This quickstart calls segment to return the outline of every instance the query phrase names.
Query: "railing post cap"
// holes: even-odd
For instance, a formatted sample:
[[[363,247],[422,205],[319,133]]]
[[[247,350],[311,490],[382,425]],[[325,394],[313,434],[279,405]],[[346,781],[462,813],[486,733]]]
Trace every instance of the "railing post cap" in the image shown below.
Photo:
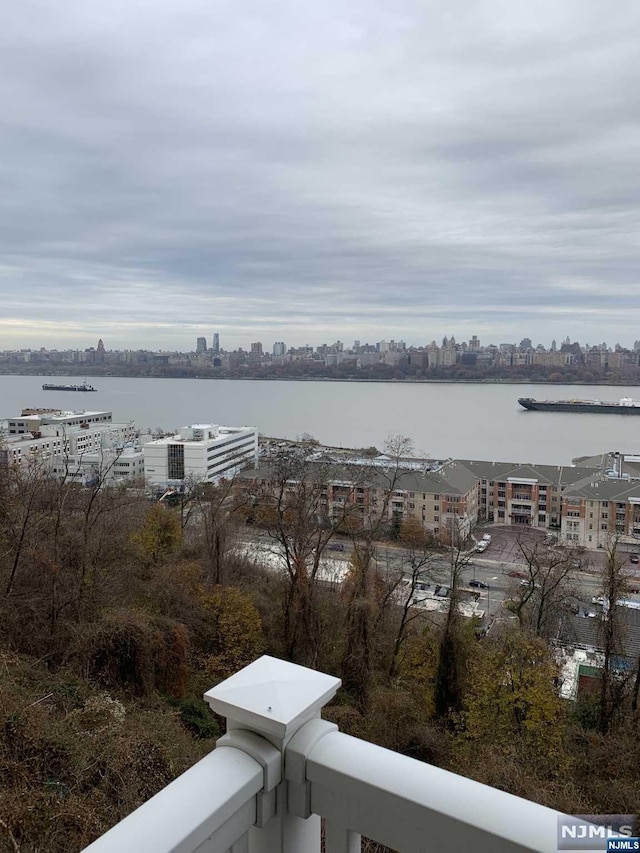
[[[334,696],[341,684],[340,679],[301,666],[268,656],[263,656],[204,694],[205,699],[213,711],[251,730],[284,740],[290,736],[305,722],[318,714],[323,706]]]

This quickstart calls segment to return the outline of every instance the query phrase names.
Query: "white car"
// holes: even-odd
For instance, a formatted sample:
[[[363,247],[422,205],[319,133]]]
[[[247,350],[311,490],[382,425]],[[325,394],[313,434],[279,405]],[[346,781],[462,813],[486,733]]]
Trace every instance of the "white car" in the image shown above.
[[[488,533],[484,533],[482,537],[482,541],[487,541],[485,542],[490,543],[492,538],[490,534]]]
[[[481,540],[481,541],[477,543],[475,551],[480,553],[485,551],[489,545],[489,542],[486,540]]]

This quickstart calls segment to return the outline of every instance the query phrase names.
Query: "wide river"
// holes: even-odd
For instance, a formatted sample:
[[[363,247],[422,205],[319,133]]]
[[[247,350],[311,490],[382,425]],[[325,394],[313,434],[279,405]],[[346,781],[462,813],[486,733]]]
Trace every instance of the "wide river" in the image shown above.
[[[263,435],[294,438],[308,432],[325,444],[347,447],[382,446],[386,437],[397,433],[411,438],[419,455],[558,464],[570,464],[573,457],[613,450],[640,454],[640,416],[527,412],[516,403],[519,396],[547,399],[587,398],[616,401],[623,396],[639,395],[638,389],[613,386],[581,386],[439,383],[384,383],[169,379],[97,377],[90,380],[99,392],[86,394],[42,390],[42,382],[82,382],[76,377],[0,376],[0,419],[19,414],[22,408],[55,406],[67,409],[112,409],[114,421],[134,420],[139,427],[171,429],[186,424],[201,422],[256,426]]]

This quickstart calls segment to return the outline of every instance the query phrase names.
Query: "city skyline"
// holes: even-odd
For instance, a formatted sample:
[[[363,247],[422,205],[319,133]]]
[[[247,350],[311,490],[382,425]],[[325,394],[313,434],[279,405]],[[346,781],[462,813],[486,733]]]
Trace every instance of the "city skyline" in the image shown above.
[[[526,349],[542,348],[553,353],[564,345],[578,345],[582,348],[605,348],[611,351],[618,347],[630,350],[640,350],[640,339],[636,338],[632,341],[594,339],[581,341],[567,335],[549,340],[539,340],[521,332],[509,339],[483,339],[473,333],[468,339],[456,334],[446,334],[441,339],[433,337],[422,341],[409,341],[390,335],[387,329],[387,334],[380,339],[357,338],[349,341],[330,336],[321,342],[317,340],[307,340],[302,344],[291,344],[286,341],[277,341],[272,335],[256,341],[245,337],[238,346],[225,345],[225,341],[218,332],[208,335],[204,334],[196,336],[194,345],[173,349],[165,347],[150,348],[134,345],[127,347],[105,346],[101,337],[96,348],[93,344],[76,346],[48,347],[38,343],[22,347],[3,347],[0,337],[0,353],[17,352],[101,352],[133,352],[138,351],[206,354],[231,353],[237,351],[249,353],[281,356],[290,351],[308,349],[315,351],[325,348],[335,348],[337,344],[346,351],[356,351],[364,347],[392,350],[420,350],[435,346],[439,348],[448,344],[482,350],[492,347],[512,347]]]
[[[3,103],[0,119],[0,298],[0,347],[73,346],[102,335],[114,346],[178,349],[202,333],[204,317],[231,348],[268,337],[298,347],[311,339],[380,340],[389,328],[409,342],[456,333],[508,341],[525,318],[534,339],[563,338],[599,340],[603,324],[621,340],[634,341],[640,298],[640,177],[636,114],[640,7],[623,0],[612,9],[592,0],[503,4],[405,0],[346,7],[332,0],[316,8],[283,0],[236,9],[197,3],[188,10],[166,2],[102,5],[74,0],[55,10],[42,0],[29,0],[9,7],[0,33]]]

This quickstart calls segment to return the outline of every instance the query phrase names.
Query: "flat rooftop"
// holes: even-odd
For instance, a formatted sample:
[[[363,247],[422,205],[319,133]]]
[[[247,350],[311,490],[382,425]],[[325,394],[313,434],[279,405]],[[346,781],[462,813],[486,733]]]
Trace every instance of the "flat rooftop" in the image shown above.
[[[89,417],[103,415],[112,415],[111,410],[87,410],[81,409],[69,411],[70,410],[48,409],[25,409],[20,415],[9,417],[8,420],[39,419],[45,418],[50,419],[67,418],[71,418],[83,416]]]

